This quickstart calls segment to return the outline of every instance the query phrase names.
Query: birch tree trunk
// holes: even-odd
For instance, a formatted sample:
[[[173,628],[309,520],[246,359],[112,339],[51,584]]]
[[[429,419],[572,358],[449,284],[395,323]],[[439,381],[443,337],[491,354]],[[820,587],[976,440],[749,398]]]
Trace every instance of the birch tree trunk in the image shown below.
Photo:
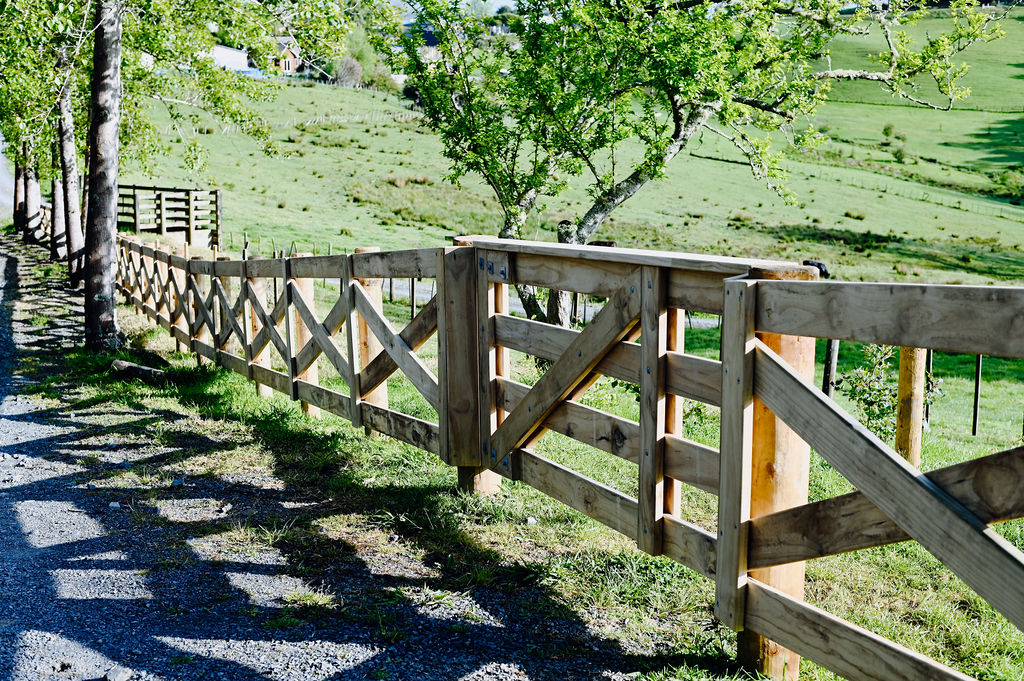
[[[24,166],[18,161],[16,161],[15,168],[15,187],[13,217],[13,224],[16,233],[24,231],[25,217],[25,189]]]
[[[23,234],[23,240],[27,242],[37,242],[40,238],[42,218],[42,207],[41,188],[39,183],[37,170],[31,165],[27,165],[24,171],[25,183],[25,230]]]
[[[60,172],[55,172],[51,184],[51,217],[49,229],[49,248],[51,261],[58,261],[62,259],[66,248],[66,232],[65,199],[62,179]],[[53,148],[54,165],[57,166],[57,153],[56,146]]]
[[[111,0],[104,0],[97,5],[93,63],[91,113],[89,137],[89,194],[85,246],[85,346],[93,352],[111,352],[123,347],[123,338],[117,325],[115,288],[116,222],[121,84],[121,3]]]
[[[81,282],[84,265],[84,250],[85,246],[79,189],[79,176],[70,88],[66,87],[60,96],[58,127],[61,169],[63,177],[63,184],[65,212],[65,230],[66,254],[69,271],[69,282],[72,288],[77,288]]]

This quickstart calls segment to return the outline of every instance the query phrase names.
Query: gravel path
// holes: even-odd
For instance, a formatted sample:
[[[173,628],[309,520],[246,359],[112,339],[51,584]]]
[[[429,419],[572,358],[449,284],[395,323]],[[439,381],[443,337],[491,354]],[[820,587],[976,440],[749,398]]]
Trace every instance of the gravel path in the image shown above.
[[[539,588],[525,586],[514,593],[480,587],[457,590],[438,578],[442,565],[417,553],[364,548],[355,536],[313,587],[304,577],[302,556],[238,545],[229,529],[316,513],[324,501],[304,498],[270,473],[244,471],[225,475],[185,475],[158,482],[115,487],[113,472],[151,470],[174,457],[213,457],[232,445],[229,423],[223,435],[196,436],[186,428],[192,416],[110,401],[76,402],[74,387],[60,383],[60,348],[79,344],[80,295],[44,287],[34,276],[43,263],[40,251],[28,251],[10,237],[0,237],[0,546],[0,678],[17,680],[152,679],[273,679],[277,680],[376,679],[426,680],[623,679],[637,667],[636,651],[626,651],[570,614],[544,614],[544,608],[524,608],[523,601],[542,604],[551,598]],[[339,595],[338,612],[320,619],[282,620],[288,603],[320,589]],[[46,378],[56,381],[45,399],[23,394]]]

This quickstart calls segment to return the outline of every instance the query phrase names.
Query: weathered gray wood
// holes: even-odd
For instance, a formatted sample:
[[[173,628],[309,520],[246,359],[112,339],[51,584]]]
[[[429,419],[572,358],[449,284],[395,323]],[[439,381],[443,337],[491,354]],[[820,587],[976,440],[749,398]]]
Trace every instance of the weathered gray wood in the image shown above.
[[[419,419],[366,402],[361,402],[360,407],[362,414],[362,423],[373,430],[384,434],[435,454],[439,451],[438,426]]]
[[[618,532],[636,540],[637,501],[618,491],[531,452],[524,450],[521,455],[522,482],[571,507]]]
[[[296,363],[297,370],[300,374],[310,367],[319,355],[323,354],[331,363],[342,377],[348,376],[352,370],[348,361],[333,342],[333,336],[341,326],[328,327],[320,323],[309,307],[301,290],[294,288],[292,302],[302,321],[312,337],[297,354]],[[343,317],[345,313],[344,299],[338,301],[336,308],[340,307],[338,314]],[[310,348],[312,352],[305,352]]]
[[[494,265],[485,270],[487,279],[492,282],[504,284],[517,283],[561,290],[570,290],[585,294],[606,297],[612,296],[627,282],[638,275],[638,266],[614,262],[588,261],[573,258],[527,253],[505,253],[497,251],[478,250],[478,254]]]
[[[759,293],[758,330],[795,335],[801,335],[1007,357],[1024,357],[1024,289],[992,286],[954,286],[837,282],[805,282],[765,281]]]
[[[805,560],[908,540],[912,537],[890,519],[860,491],[751,519],[748,562],[752,568]],[[926,477],[988,525],[1024,516],[1024,496],[1019,491],[1024,488],[1024,448],[1013,449],[928,472]]]
[[[839,674],[858,681],[972,681],[971,678],[913,651],[754,580],[749,580],[745,626]]]
[[[438,272],[437,265],[438,249],[427,248],[422,249],[376,252],[358,252],[352,255],[353,276],[360,279],[385,278],[435,278]]]
[[[1024,629],[1024,555],[959,502],[906,461],[840,407],[823,395],[785,364],[769,349],[758,342],[756,352],[756,393],[774,413],[780,417],[880,509],[1018,627]]]
[[[507,240],[485,235],[460,236],[464,241],[473,243],[479,248],[495,251],[574,258],[583,260],[642,265],[715,272],[731,275],[745,274],[753,267],[773,268],[780,266],[796,266],[795,263],[783,263],[774,261],[664,252],[641,249],[596,247],[521,240]]]
[[[653,555],[659,555],[662,549],[664,505],[665,429],[665,384],[668,331],[668,317],[665,299],[666,283],[661,268],[646,266],[641,268],[641,302],[640,325],[641,333],[640,414],[639,428],[640,446],[638,488],[638,520],[637,540],[639,549]]]
[[[723,365],[722,378],[721,439],[715,614],[720,621],[736,630],[742,630],[747,579],[747,523],[750,511],[751,460],[752,456],[754,316],[757,290],[749,279],[726,281],[721,353]]]

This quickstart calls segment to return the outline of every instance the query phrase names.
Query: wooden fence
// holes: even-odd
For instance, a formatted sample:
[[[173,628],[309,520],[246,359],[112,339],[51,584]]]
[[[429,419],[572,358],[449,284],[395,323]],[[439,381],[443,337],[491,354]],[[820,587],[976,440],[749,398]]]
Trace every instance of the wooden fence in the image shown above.
[[[220,190],[206,190],[120,185],[118,195],[118,230],[136,233],[152,232],[162,235],[177,232],[183,234],[186,243],[199,246],[220,247],[222,200]],[[206,238],[201,245],[197,240],[197,235],[205,233]]]
[[[716,582],[716,617],[740,633],[741,658],[777,678],[793,678],[802,655],[851,679],[966,679],[961,673],[803,602],[804,560],[915,539],[1015,625],[1024,628],[1024,556],[988,525],[1024,515],[1024,448],[1015,449],[923,474],[812,385],[815,337],[1024,358],[1024,289],[822,282],[814,269],[792,264],[621,249],[578,247],[474,237],[448,248],[273,259],[205,260],[159,251],[123,237],[119,243],[119,287],[128,300],[200,356],[305,403],[427,450],[458,469],[465,488],[485,489],[499,475],[525,483],[631,538],[648,554],[665,555]],[[531,446],[548,429],[637,464],[638,496],[630,496],[539,455]],[[605,306],[581,332],[508,315],[508,289],[513,283],[607,297]],[[395,329],[381,312],[380,282],[388,277],[434,278],[438,294],[402,330]],[[639,385],[640,418],[633,421],[582,404],[578,399],[602,374]],[[683,310],[717,313],[723,317],[720,361],[688,354],[683,341]],[[721,450],[682,437],[681,397],[721,407]],[[810,445],[858,489],[854,493],[809,504],[807,485]],[[710,531],[688,520],[678,498],[681,484],[719,495],[718,527]],[[385,380],[400,371],[431,406],[414,416],[389,406]],[[512,380],[509,350],[551,362],[533,386]],[[325,314],[315,308],[312,279],[339,279],[339,294]],[[434,333],[438,349],[436,373],[417,352]],[[338,376],[318,381],[316,360],[323,355]]]

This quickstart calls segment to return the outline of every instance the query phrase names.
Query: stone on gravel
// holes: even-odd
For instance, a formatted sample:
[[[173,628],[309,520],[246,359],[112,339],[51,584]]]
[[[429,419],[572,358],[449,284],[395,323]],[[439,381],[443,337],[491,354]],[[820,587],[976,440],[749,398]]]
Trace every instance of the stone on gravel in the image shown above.
[[[122,666],[116,666],[105,672],[104,681],[129,681],[133,675],[132,671]]]
[[[109,507],[112,510],[120,510],[121,506],[119,502],[110,502]]]

